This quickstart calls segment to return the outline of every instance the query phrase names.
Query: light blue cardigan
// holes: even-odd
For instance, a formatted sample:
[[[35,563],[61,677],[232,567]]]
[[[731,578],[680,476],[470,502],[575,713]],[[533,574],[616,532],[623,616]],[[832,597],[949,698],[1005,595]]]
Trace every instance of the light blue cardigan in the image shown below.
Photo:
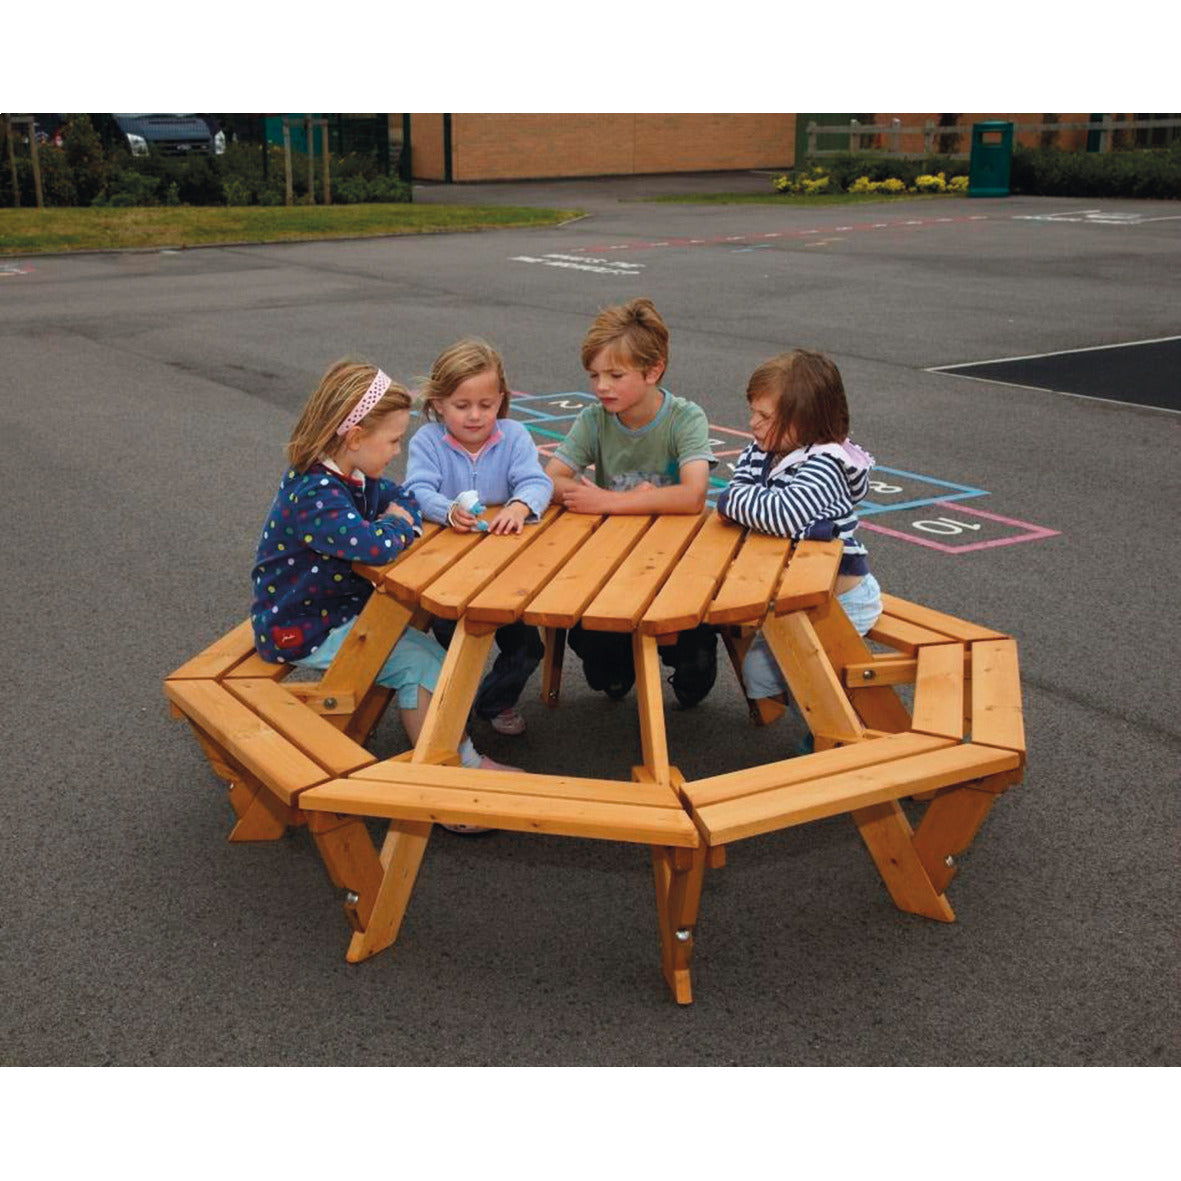
[[[443,424],[435,422],[425,423],[410,439],[404,489],[416,497],[425,520],[445,524],[452,501],[463,491],[474,489],[484,504],[499,505],[518,499],[530,508],[530,521],[536,520],[551,502],[553,483],[542,471],[536,447],[527,429],[514,419],[500,419],[492,442],[475,458],[455,442],[448,439]]]

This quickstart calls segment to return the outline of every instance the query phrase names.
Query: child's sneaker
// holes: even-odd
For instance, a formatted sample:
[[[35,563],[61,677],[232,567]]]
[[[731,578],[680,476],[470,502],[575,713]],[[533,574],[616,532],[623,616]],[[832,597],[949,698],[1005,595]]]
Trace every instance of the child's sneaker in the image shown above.
[[[493,729],[502,735],[514,736],[522,734],[526,728],[526,722],[523,716],[516,707],[508,707],[493,717],[489,721]]]

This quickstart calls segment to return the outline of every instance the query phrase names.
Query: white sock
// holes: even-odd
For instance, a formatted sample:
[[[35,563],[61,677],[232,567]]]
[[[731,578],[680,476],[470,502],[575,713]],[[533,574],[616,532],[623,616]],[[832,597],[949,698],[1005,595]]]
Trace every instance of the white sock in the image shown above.
[[[459,746],[459,752],[461,760],[461,765],[467,768],[475,768],[479,767],[481,757],[474,747],[470,739],[465,737]]]

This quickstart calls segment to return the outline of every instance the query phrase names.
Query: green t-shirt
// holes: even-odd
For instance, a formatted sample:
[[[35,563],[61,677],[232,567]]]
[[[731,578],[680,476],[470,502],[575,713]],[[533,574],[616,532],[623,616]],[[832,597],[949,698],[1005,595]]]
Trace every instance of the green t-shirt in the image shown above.
[[[629,490],[646,481],[658,487],[679,484],[679,467],[692,460],[706,460],[712,469],[718,463],[710,447],[708,424],[704,411],[693,402],[673,395],[662,388],[663,402],[653,421],[636,430],[629,429],[597,403],[582,410],[564,440],[554,451],[553,456],[577,472],[594,466],[597,486],[616,491]]]

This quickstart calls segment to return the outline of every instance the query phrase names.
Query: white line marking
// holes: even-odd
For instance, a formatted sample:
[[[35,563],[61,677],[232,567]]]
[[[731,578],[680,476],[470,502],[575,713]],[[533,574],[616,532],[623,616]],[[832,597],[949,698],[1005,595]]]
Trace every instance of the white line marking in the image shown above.
[[[1181,340],[1181,336],[1169,336],[1130,342],[1119,342],[1110,344],[1067,349],[1037,354],[1004,357],[956,364],[948,366],[930,367],[925,371],[932,372],[948,372],[963,368],[1014,361],[1019,361],[1086,352],[1168,342]]]

